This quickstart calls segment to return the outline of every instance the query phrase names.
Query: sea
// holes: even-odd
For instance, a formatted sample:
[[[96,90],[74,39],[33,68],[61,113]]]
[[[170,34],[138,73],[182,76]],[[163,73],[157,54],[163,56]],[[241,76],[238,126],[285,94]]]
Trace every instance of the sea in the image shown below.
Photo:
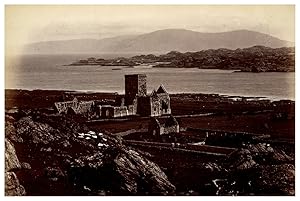
[[[124,93],[125,85],[125,74],[145,73],[147,76],[147,83],[148,93],[158,88],[162,83],[169,93],[194,93],[217,94],[233,96],[259,97],[274,100],[280,100],[284,99],[295,100],[295,72],[278,72],[258,73],[236,72],[229,70],[210,69],[186,68],[154,68],[150,66],[137,66],[133,67],[115,66],[66,66],[69,64],[80,59],[85,59],[89,57],[104,58],[104,59],[115,58],[121,56],[131,56],[133,55],[91,54],[76,54],[60,55],[24,55],[6,56],[5,67],[5,89],[25,89],[32,90],[36,89],[59,90],[68,90],[92,92],[113,92]]]

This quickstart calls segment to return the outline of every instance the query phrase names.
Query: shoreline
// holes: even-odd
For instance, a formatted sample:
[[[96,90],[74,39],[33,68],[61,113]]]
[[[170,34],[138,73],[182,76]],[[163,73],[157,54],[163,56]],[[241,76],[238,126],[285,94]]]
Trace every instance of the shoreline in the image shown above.
[[[191,94],[192,95],[213,96],[230,99],[230,100],[235,101],[264,101],[268,101],[272,102],[277,101],[290,101],[295,102],[295,97],[294,99],[288,98],[284,98],[268,96],[258,95],[260,96],[250,95],[230,94],[215,93],[197,92],[171,92],[170,95],[187,95]],[[85,90],[81,90],[61,89],[30,89],[10,88],[5,88],[5,93],[8,91],[27,91],[31,92],[35,91],[52,92],[65,93],[65,92],[69,93],[78,94],[85,94],[89,95],[94,94],[101,94],[120,95],[124,95],[124,92],[119,93],[121,92],[114,91],[116,92],[109,91],[105,91]]]
[[[295,72],[295,67],[294,48],[290,47],[280,48],[271,48],[257,45],[251,47],[233,50],[218,48],[220,49],[212,49],[195,52],[185,52],[171,51],[167,53],[156,56],[152,54],[144,55],[138,55],[128,58],[120,57],[108,60],[101,58],[91,57],[75,61],[69,64],[69,66],[78,65],[83,65],[118,66],[153,65],[153,68],[163,68],[167,67],[180,68],[187,68],[196,67],[202,69],[216,69],[239,70],[242,72],[250,72],[254,73],[263,72]]]
[[[118,64],[112,65],[103,65],[95,63],[93,64],[77,64],[72,63],[70,64],[65,64],[61,66],[70,67],[79,67],[77,66],[83,67],[81,66],[90,67],[96,67],[94,66],[101,67],[114,67],[133,68],[142,68],[145,66],[147,66],[149,68],[168,69],[192,69],[211,70],[217,70],[232,71],[232,73],[275,73],[295,73],[295,70],[287,71],[278,71],[274,70],[264,71],[255,71],[247,70],[235,69],[238,67],[233,67],[232,69],[214,68],[210,68],[192,67],[186,67],[170,66],[166,67],[151,65],[149,65],[149,67],[146,65],[140,64],[142,65],[122,65]]]

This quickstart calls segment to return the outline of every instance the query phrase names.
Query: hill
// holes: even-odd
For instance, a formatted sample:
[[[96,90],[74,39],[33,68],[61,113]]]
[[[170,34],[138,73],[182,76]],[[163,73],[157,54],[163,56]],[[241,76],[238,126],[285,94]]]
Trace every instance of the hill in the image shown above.
[[[131,52],[138,53],[164,53],[175,50],[183,52],[210,49],[225,48],[230,49],[245,48],[257,45],[265,46],[273,48],[292,46],[294,46],[294,43],[282,40],[267,34],[246,30],[240,30],[227,32],[213,33],[204,33],[181,29],[167,29],[139,35],[122,36],[98,40],[96,39],[80,39],[72,40],[50,41],[41,42],[29,44],[24,48],[24,52],[32,54],[46,54],[69,53],[127,53]]]

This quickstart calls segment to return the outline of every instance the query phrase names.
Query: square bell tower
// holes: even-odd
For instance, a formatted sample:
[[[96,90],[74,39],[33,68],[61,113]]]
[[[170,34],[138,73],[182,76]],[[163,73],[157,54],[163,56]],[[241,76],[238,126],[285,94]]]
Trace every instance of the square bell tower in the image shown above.
[[[147,95],[147,85],[146,74],[131,74],[129,75],[125,75],[125,104],[128,105],[132,105],[133,101],[136,97],[136,96],[141,97],[143,97]]]

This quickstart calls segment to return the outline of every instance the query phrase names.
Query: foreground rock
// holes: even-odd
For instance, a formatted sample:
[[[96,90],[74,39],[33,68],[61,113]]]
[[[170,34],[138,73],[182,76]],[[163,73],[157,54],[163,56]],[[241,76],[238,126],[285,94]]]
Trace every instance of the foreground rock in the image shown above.
[[[20,183],[15,171],[21,168],[21,165],[17,156],[16,153],[14,146],[8,139],[5,139],[5,195],[8,196],[18,196],[25,195],[26,193],[24,188]]]
[[[81,126],[69,119],[59,116],[53,116],[39,115],[34,117],[28,116],[22,118],[10,125],[10,132],[6,134],[17,142],[17,153],[20,157],[21,164],[14,156],[9,156],[6,162],[8,167],[22,168],[20,171],[20,182],[25,188],[28,195],[119,195],[154,194],[169,194],[175,191],[175,187],[168,181],[167,177],[161,169],[154,163],[150,161],[138,152],[122,144],[122,140],[112,137],[101,132],[90,131],[87,127]],[[20,184],[13,173],[8,175],[6,194],[12,194],[9,186]],[[24,188],[16,190],[15,195],[23,195]],[[14,153],[9,144],[6,150],[10,153]]]
[[[266,143],[260,143],[256,144],[251,144],[247,145],[231,155],[228,160],[228,174],[226,178],[223,182],[218,192],[221,195],[288,195],[290,196],[295,195],[295,172],[294,159],[282,150],[272,147]]]
[[[268,165],[260,166],[258,169],[258,173],[256,179],[253,180],[253,184],[256,188],[258,192],[257,194],[266,194],[266,191],[268,194],[277,195],[295,195],[295,169],[294,165],[290,164],[284,164],[282,165]]]
[[[15,173],[13,172],[5,172],[5,195],[8,196],[19,196],[26,195],[26,192],[24,188],[20,183]]]
[[[128,191],[132,193],[153,193],[158,194],[162,193],[167,194],[174,191],[175,187],[168,181],[167,177],[160,169],[157,165],[150,161],[144,158],[139,154],[135,151],[131,150],[124,150],[124,152],[118,155],[114,161],[116,165],[116,169],[119,174],[123,176],[124,180],[122,186],[121,185],[122,190]]]

